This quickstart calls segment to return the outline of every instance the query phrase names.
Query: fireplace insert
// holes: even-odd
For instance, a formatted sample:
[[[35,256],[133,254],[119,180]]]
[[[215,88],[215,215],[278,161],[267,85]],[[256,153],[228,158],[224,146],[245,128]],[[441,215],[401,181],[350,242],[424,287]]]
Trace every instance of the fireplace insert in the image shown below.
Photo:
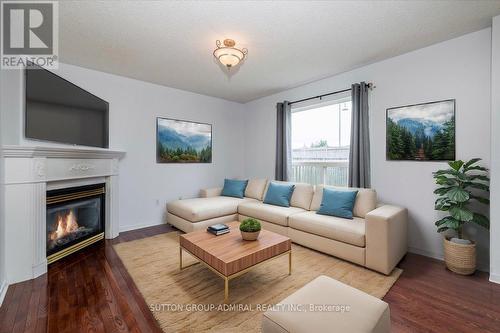
[[[51,263],[104,238],[105,202],[105,184],[95,184],[83,186],[47,191],[47,210],[46,219],[47,241],[47,262]]]

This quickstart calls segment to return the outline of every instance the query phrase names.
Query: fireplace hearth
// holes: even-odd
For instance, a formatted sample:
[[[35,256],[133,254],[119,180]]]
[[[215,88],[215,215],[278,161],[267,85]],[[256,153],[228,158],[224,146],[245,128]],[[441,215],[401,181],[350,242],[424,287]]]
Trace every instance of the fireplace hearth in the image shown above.
[[[47,196],[46,224],[47,234],[46,242],[47,260],[49,264],[81,249],[104,238],[105,200],[105,184],[95,184],[48,191]]]

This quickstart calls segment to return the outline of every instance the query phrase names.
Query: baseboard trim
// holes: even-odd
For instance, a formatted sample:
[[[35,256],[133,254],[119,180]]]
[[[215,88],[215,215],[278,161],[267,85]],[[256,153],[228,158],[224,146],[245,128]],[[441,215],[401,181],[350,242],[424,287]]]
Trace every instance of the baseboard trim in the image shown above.
[[[439,254],[425,250],[419,249],[420,248],[409,247],[408,250],[408,252],[412,253],[417,254],[435,259],[442,261],[444,261],[444,256],[441,254]]]
[[[500,274],[498,274],[490,273],[489,280],[491,282],[495,283],[500,284]]]
[[[46,259],[41,263],[40,263],[37,265],[33,266],[33,278],[36,278],[46,273],[47,273],[48,268],[48,264]]]
[[[412,247],[408,247],[408,252],[432,258],[437,260],[444,261],[444,255],[417,248]],[[485,272],[489,272],[489,263],[482,261],[477,260],[477,270]],[[500,276],[499,279],[500,281]]]
[[[0,284],[0,306],[1,306],[5,297],[8,287],[9,286],[5,280]]]
[[[165,222],[159,222],[161,223],[155,222],[151,222],[153,223],[140,224],[129,226],[120,226],[119,231],[120,233],[123,232],[135,230],[144,228],[149,227],[165,224]]]

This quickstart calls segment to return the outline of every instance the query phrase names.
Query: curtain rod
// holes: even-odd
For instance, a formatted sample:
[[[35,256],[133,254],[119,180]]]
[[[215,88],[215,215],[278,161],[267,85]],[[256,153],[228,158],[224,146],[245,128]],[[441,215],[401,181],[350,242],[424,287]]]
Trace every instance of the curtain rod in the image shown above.
[[[349,91],[351,91],[351,88],[347,88],[349,89],[345,89],[328,93],[316,96],[303,99],[290,102],[289,104],[291,105],[297,103],[319,98],[320,99],[324,97],[332,95]],[[375,88],[374,84],[370,82],[366,84],[369,90]]]

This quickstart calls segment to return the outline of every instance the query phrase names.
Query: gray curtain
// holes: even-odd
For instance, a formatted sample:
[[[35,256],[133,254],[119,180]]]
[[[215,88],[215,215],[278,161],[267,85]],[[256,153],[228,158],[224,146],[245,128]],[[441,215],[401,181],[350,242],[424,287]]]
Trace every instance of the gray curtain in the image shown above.
[[[352,84],[352,112],[351,133],[349,163],[349,187],[355,187],[366,188],[370,187],[370,152],[369,129],[368,102],[368,85],[364,82]]]
[[[276,180],[287,181],[291,175],[291,105],[287,100],[282,103],[277,103],[277,132],[276,143],[276,163],[275,176]]]

